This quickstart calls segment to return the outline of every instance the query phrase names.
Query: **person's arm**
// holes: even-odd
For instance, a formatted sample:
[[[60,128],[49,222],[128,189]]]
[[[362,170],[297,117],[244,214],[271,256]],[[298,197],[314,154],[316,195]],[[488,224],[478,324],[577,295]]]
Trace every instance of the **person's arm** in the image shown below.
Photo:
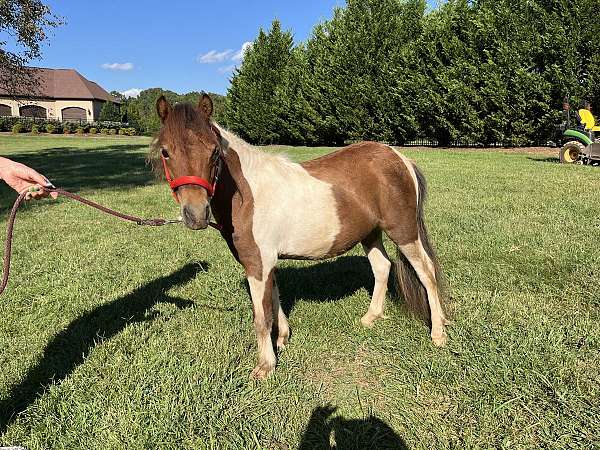
[[[0,157],[0,179],[4,180],[9,186],[19,193],[27,191],[26,200],[46,197],[50,195],[54,198],[58,197],[56,193],[49,193],[40,187],[54,187],[48,179],[33,169],[29,167],[6,158]]]

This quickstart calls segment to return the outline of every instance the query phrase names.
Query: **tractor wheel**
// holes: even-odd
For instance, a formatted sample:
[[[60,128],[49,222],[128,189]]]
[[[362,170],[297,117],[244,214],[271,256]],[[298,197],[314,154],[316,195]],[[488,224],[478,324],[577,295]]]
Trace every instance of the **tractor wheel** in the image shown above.
[[[585,150],[585,146],[581,143],[577,141],[569,141],[560,149],[559,158],[561,163],[572,164],[578,162]]]

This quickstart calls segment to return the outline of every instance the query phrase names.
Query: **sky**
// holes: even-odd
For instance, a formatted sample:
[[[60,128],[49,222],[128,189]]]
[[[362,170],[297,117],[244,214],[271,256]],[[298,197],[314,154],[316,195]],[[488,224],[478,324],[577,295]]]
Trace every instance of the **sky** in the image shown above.
[[[268,29],[273,19],[279,19],[284,29],[290,29],[298,43],[308,38],[314,25],[331,17],[334,7],[345,5],[345,0],[232,0],[228,1],[156,0],[107,0],[100,2],[65,0],[46,0],[54,13],[63,17],[66,23],[53,31],[43,49],[43,58],[31,64],[40,67],[73,68],[89,79],[98,83],[109,92],[114,90],[134,95],[141,90],[153,87],[159,87],[181,93],[200,90],[225,94],[234,68],[243,59],[243,48],[255,38],[260,27]]]

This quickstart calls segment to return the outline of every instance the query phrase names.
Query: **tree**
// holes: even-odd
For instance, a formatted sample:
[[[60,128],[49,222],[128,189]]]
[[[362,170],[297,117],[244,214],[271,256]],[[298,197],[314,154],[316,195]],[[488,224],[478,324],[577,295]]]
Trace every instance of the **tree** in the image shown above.
[[[0,36],[13,36],[16,44],[9,47],[7,40],[0,40],[0,87],[12,95],[20,93],[31,94],[36,92],[38,81],[36,72],[27,68],[27,64],[41,56],[41,45],[47,38],[47,30],[62,24],[62,20],[53,14],[48,6],[44,5],[40,0],[2,0],[0,4]]]
[[[121,106],[122,114],[126,114],[127,120],[133,126],[141,132],[148,133],[156,133],[160,128],[160,121],[156,113],[156,101],[162,94],[173,104],[180,102],[188,102],[197,105],[201,94],[200,92],[192,92],[181,95],[172,91],[164,90],[160,88],[152,88],[144,90],[135,98],[128,98]],[[214,105],[214,116],[216,121],[219,122],[223,119],[224,97],[217,94],[209,93]]]
[[[285,81],[286,68],[292,56],[293,38],[289,31],[282,31],[279,21],[275,20],[267,34],[261,28],[258,36],[251,47],[246,51],[243,63],[235,72],[228,92],[226,112],[226,122],[230,128],[252,143],[263,144],[277,142],[282,142],[282,135],[286,133],[281,128],[282,123],[280,119],[282,110],[285,106],[282,102],[282,97],[277,94]]]
[[[110,101],[106,101],[103,106],[100,113],[100,118],[99,116],[100,121],[115,122],[121,122],[121,118],[122,119],[119,105]]]
[[[404,141],[416,135],[416,123],[410,100],[413,93],[407,92],[407,83],[412,77],[406,58],[408,47],[420,36],[426,5],[425,0],[348,0],[346,8],[337,8],[331,20],[316,26],[307,46],[309,64],[312,77],[308,80],[311,102],[317,110],[317,132],[325,143],[340,144],[347,140],[374,139],[392,142]]]

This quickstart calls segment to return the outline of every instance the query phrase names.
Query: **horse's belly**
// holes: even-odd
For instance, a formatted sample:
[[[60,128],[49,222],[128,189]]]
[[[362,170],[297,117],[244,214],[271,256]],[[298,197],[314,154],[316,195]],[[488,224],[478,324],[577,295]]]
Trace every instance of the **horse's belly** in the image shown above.
[[[286,226],[281,231],[278,248],[278,254],[282,257],[295,258],[318,259],[329,256],[340,230],[339,222],[338,218],[323,216],[309,217],[295,217],[296,220],[289,220]]]
[[[281,185],[276,189],[277,194],[271,196],[268,202],[256,202],[257,209],[254,216],[253,231],[259,247],[273,249],[282,257],[316,259],[327,257],[341,229],[336,200],[330,185],[314,179],[310,179],[301,184],[295,185],[293,191],[290,186]]]

